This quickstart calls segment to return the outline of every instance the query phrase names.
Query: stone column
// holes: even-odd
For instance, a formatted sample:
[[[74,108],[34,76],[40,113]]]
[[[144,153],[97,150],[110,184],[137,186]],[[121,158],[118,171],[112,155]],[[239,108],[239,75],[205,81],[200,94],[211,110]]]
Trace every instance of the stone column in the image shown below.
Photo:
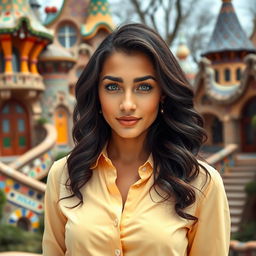
[[[237,119],[232,118],[230,115],[226,115],[224,118],[223,126],[224,144],[225,146],[229,144],[238,144],[240,147],[240,137],[239,120]]]

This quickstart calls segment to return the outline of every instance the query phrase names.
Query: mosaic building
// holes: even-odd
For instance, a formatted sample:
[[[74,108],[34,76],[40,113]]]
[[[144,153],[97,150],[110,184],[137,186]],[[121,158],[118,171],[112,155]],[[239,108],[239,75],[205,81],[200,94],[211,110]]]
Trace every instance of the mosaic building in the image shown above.
[[[7,199],[7,204],[4,210],[3,221],[35,232],[39,226],[39,219],[43,212],[43,200],[45,185],[41,180],[45,178],[52,163],[58,153],[67,152],[72,146],[71,137],[71,116],[74,105],[74,86],[78,78],[92,53],[105,36],[113,30],[114,26],[109,9],[109,3],[105,0],[92,1],[80,0],[72,0],[64,1],[60,9],[50,6],[45,7],[46,16],[44,21],[39,20],[40,6],[36,0],[0,0],[0,188],[5,192]]]
[[[238,145],[241,152],[256,152],[256,102],[255,71],[254,67],[256,50],[253,44],[247,37],[240,24],[231,1],[229,0],[223,0],[221,9],[212,35],[208,45],[202,55],[203,57],[200,63],[199,68],[194,84],[196,96],[195,101],[197,109],[203,114],[206,122],[206,127],[209,136],[208,141],[208,145],[223,146],[234,143]]]

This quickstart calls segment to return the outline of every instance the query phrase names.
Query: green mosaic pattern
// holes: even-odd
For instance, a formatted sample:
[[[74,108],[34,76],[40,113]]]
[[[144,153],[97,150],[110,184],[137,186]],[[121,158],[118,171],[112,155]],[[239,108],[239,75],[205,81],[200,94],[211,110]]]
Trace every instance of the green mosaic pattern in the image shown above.
[[[96,14],[100,13],[104,15],[110,14],[110,10],[108,1],[106,0],[92,0],[90,3],[88,10],[88,11],[90,14],[91,15],[98,15]]]
[[[7,137],[3,138],[3,145],[5,148],[9,148],[11,145],[11,138]]]
[[[52,40],[53,36],[53,32],[51,32],[41,24],[39,20],[35,17],[33,12],[29,4],[29,0],[0,0],[0,33],[11,33],[15,31],[19,30],[20,27],[23,21],[25,21],[27,25],[29,31],[36,36],[44,37]]]
[[[19,139],[19,146],[21,147],[25,147],[26,143],[25,137],[24,136],[20,136]]]

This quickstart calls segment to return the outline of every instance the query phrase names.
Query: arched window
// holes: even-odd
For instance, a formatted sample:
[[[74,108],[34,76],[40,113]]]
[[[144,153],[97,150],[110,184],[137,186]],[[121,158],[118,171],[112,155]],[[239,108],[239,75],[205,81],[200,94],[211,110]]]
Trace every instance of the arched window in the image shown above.
[[[240,80],[241,78],[241,68],[237,68],[236,71],[236,80]]]
[[[25,107],[20,103],[16,101],[8,101],[0,108],[0,155],[5,156],[16,155],[20,155],[26,152],[29,148],[30,135],[29,124],[29,115]]]
[[[231,73],[230,75],[230,69],[226,68],[224,71],[225,79],[225,81],[230,81],[230,77]]]
[[[58,39],[61,45],[65,47],[65,48],[69,48],[73,46],[76,43],[77,39],[77,32],[76,27],[70,24],[64,24],[59,28],[57,33],[58,35]]]
[[[68,112],[63,106],[59,107],[55,110],[54,120],[55,118],[55,125],[57,132],[57,145],[66,145],[68,142]]]
[[[216,144],[223,143],[223,126],[221,121],[216,117],[214,117],[212,124],[212,128],[211,126],[212,132],[212,140],[213,144]]]
[[[219,71],[215,69],[215,81],[218,82],[219,82]]]
[[[28,231],[31,229],[31,224],[30,220],[25,217],[21,217],[17,222],[17,226],[23,230]]]

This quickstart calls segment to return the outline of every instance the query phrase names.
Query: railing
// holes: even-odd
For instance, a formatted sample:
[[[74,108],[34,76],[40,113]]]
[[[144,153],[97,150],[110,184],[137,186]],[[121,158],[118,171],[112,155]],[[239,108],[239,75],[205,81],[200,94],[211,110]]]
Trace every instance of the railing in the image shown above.
[[[53,162],[53,159],[51,151],[56,142],[57,137],[57,133],[55,128],[53,125],[49,124],[44,124],[44,127],[46,131],[46,136],[45,138],[40,144],[28,151],[24,154],[16,159],[15,161],[10,164],[9,163],[9,167],[19,170],[26,175],[32,177],[36,179],[41,179],[47,175],[49,169]]]
[[[230,242],[230,256],[256,256],[256,241],[254,241],[242,242],[233,240],[233,241]]]
[[[0,74],[0,90],[2,89],[6,90],[7,89],[15,90],[13,89],[27,89],[40,90],[44,90],[44,88],[43,79],[41,75],[37,74],[27,73],[22,73],[17,72],[13,73],[6,73]]]
[[[10,177],[10,178],[23,184],[36,190],[40,192],[45,192],[46,186],[43,182],[38,181],[32,178],[27,176],[11,167],[1,162],[0,163],[0,173],[2,173],[6,176]]]
[[[231,166],[232,167],[235,165],[234,156],[238,149],[238,145],[236,144],[229,144],[224,148],[216,153],[212,155],[206,159],[208,163],[214,166],[221,174],[228,173]]]

